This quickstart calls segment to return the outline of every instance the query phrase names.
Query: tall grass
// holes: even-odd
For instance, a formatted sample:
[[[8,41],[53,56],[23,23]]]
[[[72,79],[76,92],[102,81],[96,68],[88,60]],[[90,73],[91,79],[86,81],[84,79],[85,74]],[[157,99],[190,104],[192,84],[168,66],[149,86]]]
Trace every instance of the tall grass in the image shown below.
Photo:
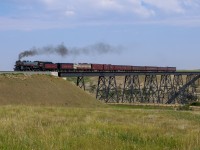
[[[143,149],[170,149],[168,150],[174,149],[187,150],[200,149],[200,112],[184,112],[170,110],[136,109],[99,108],[76,108],[54,107],[42,107],[20,106],[0,106],[0,149],[40,149],[44,150],[77,149]]]

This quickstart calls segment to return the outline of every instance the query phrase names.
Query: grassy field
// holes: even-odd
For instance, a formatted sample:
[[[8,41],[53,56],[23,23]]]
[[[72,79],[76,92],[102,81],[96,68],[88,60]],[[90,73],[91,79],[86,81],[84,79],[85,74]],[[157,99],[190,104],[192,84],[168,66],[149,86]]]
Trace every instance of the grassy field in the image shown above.
[[[64,107],[26,106],[13,106],[0,106],[0,149],[19,149],[48,150],[77,149],[101,149],[106,150],[115,149],[119,150],[124,149],[138,149],[145,150],[149,149],[182,150],[200,150],[200,112],[188,111],[176,111],[168,109],[148,109],[129,107],[125,108],[115,106],[104,108],[68,108]]]
[[[6,75],[0,75],[0,150],[50,150],[82,149],[85,150],[108,150],[112,149],[121,150],[146,150],[150,149],[157,150],[200,150],[200,111],[179,111],[173,107],[145,106],[113,105],[102,104],[87,93],[67,81],[50,76],[40,75],[29,76],[4,74]]]
[[[198,70],[177,70],[177,72],[200,72],[199,68]]]

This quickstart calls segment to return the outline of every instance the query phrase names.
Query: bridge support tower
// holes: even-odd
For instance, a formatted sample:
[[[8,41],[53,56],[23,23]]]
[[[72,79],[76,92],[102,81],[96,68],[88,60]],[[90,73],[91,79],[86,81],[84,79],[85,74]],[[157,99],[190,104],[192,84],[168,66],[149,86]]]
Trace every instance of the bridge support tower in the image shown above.
[[[165,75],[161,75],[160,83],[159,88],[159,92],[158,90],[159,94],[158,103],[160,103],[165,104],[170,97],[173,93],[173,83],[171,77],[172,76],[167,74]]]
[[[99,76],[98,81],[96,96],[96,98],[100,100],[104,100],[107,103],[116,103],[120,102],[117,100],[119,99],[118,94],[116,82],[116,80],[115,76],[107,76],[109,77],[103,76]]]
[[[77,86],[82,89],[85,90],[85,87],[84,76],[80,76],[78,77],[77,78]]]
[[[159,96],[158,87],[157,76],[155,75],[146,75],[145,77],[144,86],[142,92],[143,90],[143,98],[141,102],[146,103],[157,103],[159,102],[159,98],[158,94]]]
[[[125,76],[124,87],[123,89],[122,100],[121,102],[124,103],[128,102],[129,103],[137,102],[141,102],[141,93],[140,82],[139,75],[127,75],[129,76]]]

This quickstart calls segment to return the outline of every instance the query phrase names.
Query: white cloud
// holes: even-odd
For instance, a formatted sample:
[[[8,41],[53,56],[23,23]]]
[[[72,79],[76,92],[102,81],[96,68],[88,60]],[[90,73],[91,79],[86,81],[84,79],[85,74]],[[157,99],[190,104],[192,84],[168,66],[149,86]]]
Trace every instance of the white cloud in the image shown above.
[[[67,22],[63,23],[59,22],[49,21],[30,19],[24,19],[12,18],[0,17],[0,30],[24,30],[26,31],[40,29],[46,29],[59,28],[70,27]]]
[[[160,14],[183,14],[188,12],[188,6],[191,11],[194,7],[196,8],[200,5],[198,0],[37,0],[44,4],[47,9],[55,11],[66,11],[68,7],[74,7],[73,11],[74,13],[79,14],[79,16],[87,14],[88,15],[94,15],[92,16],[109,12],[109,13],[112,12],[116,14],[125,14],[129,13],[130,16],[133,15],[140,17],[153,17]]]
[[[181,24],[190,25],[199,25],[198,17],[200,18],[200,0],[33,0],[6,0],[14,3],[16,8],[17,8],[13,14],[4,14],[0,19],[1,23],[0,28],[20,28],[24,29],[28,28],[33,29],[42,28],[43,26],[47,26],[47,28],[56,28],[77,25],[83,25],[112,24],[118,24],[122,23],[126,24],[131,23],[157,23],[173,25],[176,24],[183,25]],[[31,22],[33,23],[27,23],[27,21]],[[13,25],[17,23],[17,26]],[[41,24],[41,26],[37,24]]]
[[[142,1],[134,0],[130,0],[130,4],[131,4],[129,7],[130,10],[133,10],[131,11],[138,15],[144,17],[149,17],[155,15],[155,12],[153,10],[142,5]]]
[[[98,8],[98,7],[103,9],[114,10],[119,10],[123,9],[123,6],[116,0],[99,0],[101,1],[96,1],[94,4],[94,6]],[[93,1],[89,2],[92,3],[92,2]]]
[[[74,16],[75,14],[76,13],[72,10],[66,10],[65,12],[65,16],[69,17],[70,16]]]
[[[182,0],[184,1],[180,1],[184,4],[182,5],[188,6],[194,8],[199,8],[200,6],[200,1],[198,0]]]
[[[47,5],[51,6],[57,4],[55,3],[60,1],[59,0],[40,0]]]
[[[184,13],[184,9],[181,5],[181,1],[179,0],[143,0],[143,2],[158,8],[161,11],[169,13]],[[185,0],[181,0],[183,1]]]

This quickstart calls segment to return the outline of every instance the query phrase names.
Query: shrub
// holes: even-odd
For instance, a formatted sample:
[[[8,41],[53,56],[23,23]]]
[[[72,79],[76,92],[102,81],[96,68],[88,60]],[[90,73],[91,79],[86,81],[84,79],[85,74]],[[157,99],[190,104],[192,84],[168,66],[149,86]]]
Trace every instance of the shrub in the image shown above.
[[[200,102],[194,102],[189,105],[193,106],[200,106]]]

